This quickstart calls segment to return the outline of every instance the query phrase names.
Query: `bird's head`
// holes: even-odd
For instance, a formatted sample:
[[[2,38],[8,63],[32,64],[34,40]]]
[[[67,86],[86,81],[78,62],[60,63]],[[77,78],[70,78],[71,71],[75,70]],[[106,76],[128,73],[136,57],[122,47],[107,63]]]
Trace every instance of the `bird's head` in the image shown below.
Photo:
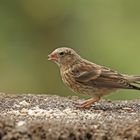
[[[72,49],[70,48],[62,47],[64,48],[59,48],[55,49],[52,53],[48,55],[48,60],[51,60],[55,62],[59,65],[72,64],[72,62],[73,62],[77,59],[81,57]]]

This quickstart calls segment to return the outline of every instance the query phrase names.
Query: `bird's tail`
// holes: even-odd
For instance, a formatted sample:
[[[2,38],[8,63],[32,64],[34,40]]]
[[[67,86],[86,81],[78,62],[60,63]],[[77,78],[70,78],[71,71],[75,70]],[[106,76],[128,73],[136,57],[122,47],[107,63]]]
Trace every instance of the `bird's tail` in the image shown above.
[[[130,84],[129,87],[130,85],[130,89],[139,90],[140,90],[140,87],[136,85]]]
[[[134,83],[132,82],[136,83],[140,83],[140,76],[126,76],[126,78],[131,84],[131,82]]]
[[[140,90],[140,76],[127,76],[127,80],[129,81],[131,89]]]

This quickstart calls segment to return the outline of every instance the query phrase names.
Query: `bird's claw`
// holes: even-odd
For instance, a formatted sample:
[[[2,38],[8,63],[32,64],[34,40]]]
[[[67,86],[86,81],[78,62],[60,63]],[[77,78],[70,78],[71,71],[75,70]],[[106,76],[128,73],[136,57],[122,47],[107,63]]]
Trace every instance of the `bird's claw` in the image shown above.
[[[87,103],[89,102],[86,101],[82,101],[84,102],[74,102],[75,107],[78,108],[90,108],[91,106],[92,105]]]

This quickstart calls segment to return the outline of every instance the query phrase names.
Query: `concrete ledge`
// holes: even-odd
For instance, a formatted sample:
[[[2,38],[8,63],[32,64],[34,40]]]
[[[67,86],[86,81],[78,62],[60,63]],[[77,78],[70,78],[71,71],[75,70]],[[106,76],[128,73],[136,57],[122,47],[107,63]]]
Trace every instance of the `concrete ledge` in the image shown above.
[[[90,140],[94,139],[101,140],[107,140],[111,139],[116,140],[128,139],[133,140],[140,140],[140,100],[120,101],[112,101],[102,100],[94,105],[91,109],[78,109],[74,106],[73,102],[81,100],[76,97],[64,97],[44,95],[13,95],[1,94],[0,97],[0,139],[5,140]]]

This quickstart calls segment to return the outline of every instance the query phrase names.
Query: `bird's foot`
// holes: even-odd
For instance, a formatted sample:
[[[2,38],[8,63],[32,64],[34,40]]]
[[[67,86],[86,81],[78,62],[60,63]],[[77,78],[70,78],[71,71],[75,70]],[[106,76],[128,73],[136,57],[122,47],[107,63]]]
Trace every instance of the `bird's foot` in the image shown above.
[[[91,106],[92,105],[87,105],[87,102],[85,101],[81,101],[83,102],[74,102],[75,107],[78,108],[90,108]]]
[[[74,103],[77,108],[90,108],[92,104],[94,104],[97,100],[98,102],[99,98],[95,99],[96,98],[93,98],[86,100],[82,102],[76,102]]]

